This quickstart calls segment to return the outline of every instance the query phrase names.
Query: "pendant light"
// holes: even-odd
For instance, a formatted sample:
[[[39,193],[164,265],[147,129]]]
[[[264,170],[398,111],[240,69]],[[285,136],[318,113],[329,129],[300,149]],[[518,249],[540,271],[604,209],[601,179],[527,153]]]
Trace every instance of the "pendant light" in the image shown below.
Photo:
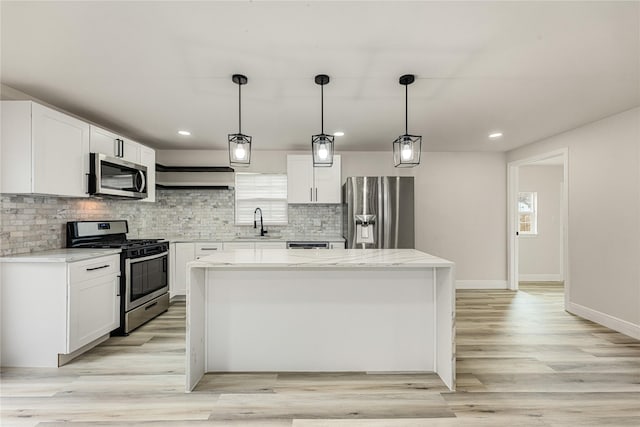
[[[232,81],[238,85],[238,94],[239,102],[238,106],[239,116],[239,129],[237,134],[228,134],[229,157],[231,166],[249,166],[251,154],[251,141],[252,137],[241,133],[241,87],[246,84],[248,80],[246,76],[239,74],[234,74],[232,77]]]
[[[313,163],[314,167],[331,167],[333,163],[334,145],[334,136],[325,134],[323,126],[323,88],[325,84],[329,83],[330,79],[328,75],[320,74],[315,76],[315,83],[321,86],[321,133],[312,136],[312,145]]]
[[[397,138],[393,143],[393,154],[395,167],[414,167],[420,163],[421,146],[422,136],[412,135],[408,134],[408,85],[412,84],[415,80],[415,76],[411,74],[400,76],[399,81],[400,84],[405,86],[405,133]]]

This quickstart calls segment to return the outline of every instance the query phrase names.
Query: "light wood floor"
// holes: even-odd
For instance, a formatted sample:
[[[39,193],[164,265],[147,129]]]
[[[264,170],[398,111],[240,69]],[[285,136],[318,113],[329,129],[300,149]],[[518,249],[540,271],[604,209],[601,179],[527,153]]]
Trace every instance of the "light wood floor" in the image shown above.
[[[101,426],[125,425],[166,426],[293,426],[297,427],[378,426],[640,426],[640,342],[564,312],[561,285],[523,284],[520,291],[457,291],[458,392],[450,393],[435,375],[342,373],[325,374],[276,373],[207,375],[195,393],[184,394],[185,308],[182,302],[172,304],[170,311],[126,337],[113,338],[60,369],[28,369],[6,368],[1,371],[1,426],[50,426],[63,424]]]

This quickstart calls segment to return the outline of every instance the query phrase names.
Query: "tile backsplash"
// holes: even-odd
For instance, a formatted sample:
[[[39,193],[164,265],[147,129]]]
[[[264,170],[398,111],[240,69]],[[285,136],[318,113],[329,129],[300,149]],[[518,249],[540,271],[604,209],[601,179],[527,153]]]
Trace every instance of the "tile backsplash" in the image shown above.
[[[129,238],[172,238],[229,240],[235,237],[253,235],[256,231],[250,226],[235,226],[234,221],[234,190],[209,190],[157,190],[155,204],[136,201],[88,198],[80,199],[49,196],[1,194],[0,254],[4,256],[65,247],[65,226],[67,221],[83,220],[127,219],[129,223]],[[330,234],[341,235],[342,206],[338,205],[288,205],[289,224],[285,226],[265,226],[271,234],[280,234],[286,238],[302,234],[311,235]]]

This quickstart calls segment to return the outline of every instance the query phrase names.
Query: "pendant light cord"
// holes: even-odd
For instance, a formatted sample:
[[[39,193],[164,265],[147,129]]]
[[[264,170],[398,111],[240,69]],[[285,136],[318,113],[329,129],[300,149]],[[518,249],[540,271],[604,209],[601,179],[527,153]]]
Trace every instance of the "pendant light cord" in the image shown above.
[[[323,123],[323,90],[324,84],[322,84],[321,87],[321,134],[324,134]]]
[[[408,85],[405,85],[405,134],[408,134]]]
[[[239,134],[242,134],[241,129],[241,86],[243,85],[239,84],[238,83],[239,91]]]

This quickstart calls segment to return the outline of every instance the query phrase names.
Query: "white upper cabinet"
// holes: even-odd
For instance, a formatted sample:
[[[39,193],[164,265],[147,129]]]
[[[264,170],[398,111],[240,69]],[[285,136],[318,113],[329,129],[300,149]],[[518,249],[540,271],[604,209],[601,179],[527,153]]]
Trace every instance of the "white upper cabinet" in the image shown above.
[[[1,126],[1,145],[2,193],[35,194],[45,194],[75,197],[87,197],[87,175],[89,171],[89,124],[70,116],[31,101],[2,101]]]
[[[127,161],[140,164],[141,160],[141,151],[144,146],[136,142],[101,128],[97,126],[91,125],[90,150],[93,153],[102,153],[112,157],[120,158]]]
[[[297,203],[314,204],[318,203],[327,204],[337,204],[341,203],[341,155],[335,155],[332,167],[323,167],[313,168],[312,155],[287,155],[287,163],[288,199],[288,203]]]

